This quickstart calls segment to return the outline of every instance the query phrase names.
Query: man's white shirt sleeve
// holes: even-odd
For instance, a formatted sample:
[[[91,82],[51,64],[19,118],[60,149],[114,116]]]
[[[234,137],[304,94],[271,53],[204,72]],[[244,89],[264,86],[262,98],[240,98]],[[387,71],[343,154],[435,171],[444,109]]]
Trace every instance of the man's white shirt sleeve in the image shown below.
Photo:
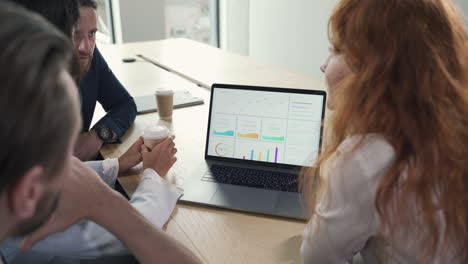
[[[130,254],[127,248],[112,234],[100,226],[90,221],[81,221],[63,232],[52,235],[35,245],[30,251],[36,253],[51,254],[57,256],[64,256],[70,258],[77,258],[81,259],[92,258],[96,258],[104,256],[111,256],[126,255]],[[161,228],[168,220],[182,192],[179,188],[163,179],[153,169],[145,169],[141,177],[141,181],[137,189],[129,202],[156,227]],[[90,167],[96,171],[107,184],[113,187],[118,175],[118,159],[109,159],[104,161],[92,162],[85,163]],[[10,252],[12,247],[18,249],[21,243],[21,239],[10,239],[2,244],[2,252],[5,254],[5,257],[8,262],[9,255],[14,256],[14,252]],[[36,258],[34,263],[39,263]],[[4,250],[3,248],[9,248],[9,250]]]

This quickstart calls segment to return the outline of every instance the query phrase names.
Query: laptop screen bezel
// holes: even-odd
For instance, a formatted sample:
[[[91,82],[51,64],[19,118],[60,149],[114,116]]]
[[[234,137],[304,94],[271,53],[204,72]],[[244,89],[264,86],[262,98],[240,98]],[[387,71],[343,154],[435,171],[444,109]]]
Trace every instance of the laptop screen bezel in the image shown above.
[[[205,149],[205,160],[214,161],[219,161],[223,162],[240,164],[251,165],[263,166],[271,168],[292,169],[297,169],[305,167],[296,165],[275,163],[259,161],[246,160],[231,158],[219,157],[208,155],[209,138],[211,129],[211,117],[213,105],[213,97],[216,89],[248,90],[251,91],[261,91],[270,92],[287,93],[320,95],[323,99],[322,112],[320,133],[319,148],[318,154],[321,152],[321,148],[323,137],[323,130],[325,117],[326,97],[327,95],[325,91],[319,90],[314,90],[291,88],[278,88],[274,87],[252,86],[241,85],[227,84],[213,84],[211,88],[210,103],[208,119],[208,123],[206,140]]]

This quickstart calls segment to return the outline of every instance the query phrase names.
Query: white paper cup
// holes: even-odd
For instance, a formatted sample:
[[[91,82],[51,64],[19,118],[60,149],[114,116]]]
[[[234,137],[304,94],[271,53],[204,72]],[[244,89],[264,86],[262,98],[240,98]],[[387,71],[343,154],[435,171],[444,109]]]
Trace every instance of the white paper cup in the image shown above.
[[[167,138],[170,136],[170,130],[167,128],[163,126],[151,126],[146,128],[143,132],[144,144],[150,149],[152,149],[157,145],[162,142]]]

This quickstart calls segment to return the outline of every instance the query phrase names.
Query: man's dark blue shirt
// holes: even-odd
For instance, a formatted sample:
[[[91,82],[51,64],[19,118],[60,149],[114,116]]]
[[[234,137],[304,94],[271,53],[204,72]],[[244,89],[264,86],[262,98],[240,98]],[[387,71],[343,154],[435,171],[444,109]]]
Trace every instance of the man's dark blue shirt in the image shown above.
[[[97,48],[95,48],[93,58],[89,70],[80,82],[80,89],[82,104],[83,131],[89,131],[95,109],[96,102],[100,103],[107,114],[103,118],[99,120],[95,126],[104,126],[110,129],[118,135],[119,139],[124,135],[127,130],[134,122],[136,115],[136,106],[134,100],[109,68],[103,57]]]

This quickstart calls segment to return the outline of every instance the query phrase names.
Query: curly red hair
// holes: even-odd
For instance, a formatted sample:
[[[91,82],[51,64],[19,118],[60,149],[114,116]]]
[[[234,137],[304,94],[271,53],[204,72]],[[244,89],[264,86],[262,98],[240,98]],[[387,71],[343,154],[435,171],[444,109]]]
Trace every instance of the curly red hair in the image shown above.
[[[463,22],[461,13],[450,0],[342,0],[335,9],[329,21],[329,32],[334,51],[343,54],[352,73],[339,84],[335,101],[335,108],[328,123],[332,132],[318,161],[319,166],[332,159],[340,143],[349,136],[376,133],[383,135],[395,148],[395,161],[378,186],[375,203],[383,228],[389,233],[410,231],[407,224],[413,222],[415,206],[422,212],[420,220],[430,232],[422,234],[422,254],[429,261],[439,245],[450,245],[451,248],[443,248],[447,254],[455,252],[461,263],[468,263],[468,183],[468,34]],[[305,171],[302,185],[312,213],[322,188],[322,178],[317,171],[310,169]],[[445,231],[439,220],[438,212],[442,212]]]

